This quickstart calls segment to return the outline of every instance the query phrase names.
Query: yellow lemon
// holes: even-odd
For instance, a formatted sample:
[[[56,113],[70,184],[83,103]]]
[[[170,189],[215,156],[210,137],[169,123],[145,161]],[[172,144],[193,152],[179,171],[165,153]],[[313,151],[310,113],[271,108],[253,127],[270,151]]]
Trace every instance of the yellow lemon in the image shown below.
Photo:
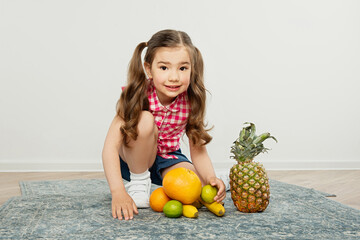
[[[183,205],[183,216],[190,218],[197,218],[198,216],[198,211],[196,207],[192,205]]]
[[[216,187],[209,185],[205,185],[202,189],[201,194],[201,198],[204,202],[208,203],[212,203],[214,202],[214,198],[217,194],[218,191]]]
[[[172,218],[176,218],[181,216],[183,212],[183,206],[181,202],[176,200],[170,200],[164,205],[163,210],[164,213],[166,217]]]

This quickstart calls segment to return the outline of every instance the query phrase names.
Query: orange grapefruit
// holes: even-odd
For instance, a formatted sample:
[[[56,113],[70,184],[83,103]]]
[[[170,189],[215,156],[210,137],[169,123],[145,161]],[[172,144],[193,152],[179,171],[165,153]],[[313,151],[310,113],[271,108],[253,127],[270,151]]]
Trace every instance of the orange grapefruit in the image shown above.
[[[186,168],[181,167],[174,169],[170,170],[164,177],[163,182],[163,187],[165,191],[166,195],[173,199],[177,200],[184,204],[191,204],[199,199],[201,193],[202,185],[200,180],[196,173]]]

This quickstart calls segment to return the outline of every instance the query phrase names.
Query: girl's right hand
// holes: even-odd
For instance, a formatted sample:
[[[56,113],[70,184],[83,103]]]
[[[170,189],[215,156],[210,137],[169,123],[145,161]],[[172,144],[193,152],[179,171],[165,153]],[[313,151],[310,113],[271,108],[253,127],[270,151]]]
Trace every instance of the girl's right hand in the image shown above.
[[[118,218],[119,220],[123,220],[123,216],[125,220],[133,219],[133,217],[134,213],[138,215],[138,211],[135,203],[133,200],[126,191],[122,193],[113,193],[112,196],[112,214],[113,218]]]

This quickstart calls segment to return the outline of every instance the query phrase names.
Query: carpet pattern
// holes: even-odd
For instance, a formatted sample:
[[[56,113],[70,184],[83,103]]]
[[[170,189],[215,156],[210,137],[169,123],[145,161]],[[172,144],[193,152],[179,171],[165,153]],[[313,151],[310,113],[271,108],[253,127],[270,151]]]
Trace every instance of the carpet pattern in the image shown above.
[[[199,216],[196,220],[183,217],[175,219],[167,218],[161,213],[154,212],[150,209],[141,209],[132,221],[120,221],[111,217],[111,196],[106,181],[102,179],[92,179],[90,180],[50,181],[29,181],[20,183],[22,196],[12,198],[0,207],[0,239],[144,239],[286,239],[360,239],[360,211],[333,201],[327,198],[328,194],[310,189],[283,183],[274,180],[270,180],[271,195],[269,207],[262,213],[247,214],[237,211],[231,200],[229,191],[225,201],[226,214],[222,217],[217,217],[204,207],[199,210]]]

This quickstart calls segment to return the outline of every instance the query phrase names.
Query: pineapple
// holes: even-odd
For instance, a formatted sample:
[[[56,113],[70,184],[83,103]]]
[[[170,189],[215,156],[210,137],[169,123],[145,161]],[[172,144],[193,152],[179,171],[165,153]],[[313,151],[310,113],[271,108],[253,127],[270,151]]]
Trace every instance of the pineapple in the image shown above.
[[[232,200],[239,211],[249,213],[265,211],[269,203],[270,196],[269,181],[263,165],[257,162],[253,162],[254,157],[263,152],[267,152],[268,149],[264,147],[262,142],[269,138],[273,139],[277,142],[276,138],[270,135],[270,133],[264,133],[259,136],[255,135],[256,129],[254,124],[246,122],[249,126],[244,127],[240,132],[239,137],[231,148],[232,157],[238,162],[230,170],[230,187]]]

